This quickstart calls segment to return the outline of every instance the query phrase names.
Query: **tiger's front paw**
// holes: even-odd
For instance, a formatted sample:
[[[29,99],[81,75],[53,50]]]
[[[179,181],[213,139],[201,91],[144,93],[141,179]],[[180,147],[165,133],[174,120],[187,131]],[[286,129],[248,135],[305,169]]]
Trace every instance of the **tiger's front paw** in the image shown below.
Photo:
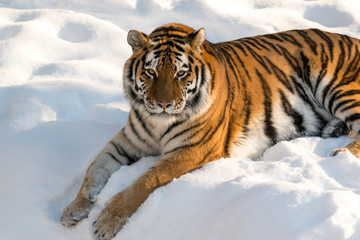
[[[63,211],[60,220],[63,225],[67,227],[73,226],[77,224],[78,222],[87,217],[94,203],[90,202],[88,199],[76,199],[68,205]]]
[[[112,211],[108,208],[105,208],[99,215],[97,219],[93,224],[94,228],[94,233],[97,237],[98,239],[103,240],[108,240],[113,238],[121,229],[126,222],[128,217],[122,217],[117,215]]]

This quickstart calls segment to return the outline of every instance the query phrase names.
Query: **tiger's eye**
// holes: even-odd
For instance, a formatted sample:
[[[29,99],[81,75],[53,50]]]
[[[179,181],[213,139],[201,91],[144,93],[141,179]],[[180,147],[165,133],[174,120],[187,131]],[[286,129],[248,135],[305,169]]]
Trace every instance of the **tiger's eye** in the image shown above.
[[[153,77],[157,75],[156,74],[155,70],[151,69],[146,69],[145,72],[149,77]]]
[[[152,75],[156,74],[154,73],[156,72],[152,69],[148,69],[148,72]]]
[[[180,78],[184,76],[185,76],[186,72],[182,70],[181,70],[177,73],[177,77]]]

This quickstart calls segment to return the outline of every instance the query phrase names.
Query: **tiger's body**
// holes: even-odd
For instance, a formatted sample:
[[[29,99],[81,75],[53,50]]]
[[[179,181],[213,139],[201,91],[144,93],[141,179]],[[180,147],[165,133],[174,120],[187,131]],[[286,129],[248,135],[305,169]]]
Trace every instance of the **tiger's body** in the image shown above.
[[[142,176],[126,189],[113,197],[101,213],[94,225],[95,233],[100,239],[109,239],[120,230],[126,221],[155,189],[186,173],[198,168],[211,161],[225,157],[236,156],[258,158],[266,148],[280,141],[302,136],[322,135],[327,137],[348,133],[348,129],[358,134],[360,130],[360,41],[348,36],[325,32],[316,29],[296,30],[241,39],[233,41],[213,44],[205,40],[205,29],[195,30],[181,24],[168,24],[155,29],[149,36],[134,30],[129,32],[128,41],[133,50],[133,54],[125,64],[123,81],[125,93],[131,104],[129,119],[126,125],[105,147],[89,168],[78,195],[72,203],[64,209],[61,221],[65,226],[74,225],[88,214],[98,194],[112,173],[123,165],[132,164],[142,157],[147,156],[161,155],[160,160]],[[350,150],[355,156],[359,157],[359,140],[356,140],[347,147],[338,151]]]

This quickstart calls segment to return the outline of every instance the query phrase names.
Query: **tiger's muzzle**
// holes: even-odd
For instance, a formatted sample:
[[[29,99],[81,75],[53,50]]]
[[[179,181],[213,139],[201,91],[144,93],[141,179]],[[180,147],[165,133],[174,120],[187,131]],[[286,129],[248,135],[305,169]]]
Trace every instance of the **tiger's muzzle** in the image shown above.
[[[159,101],[147,99],[145,99],[145,104],[146,108],[150,113],[157,114],[165,113],[170,114],[177,114],[181,113],[185,106],[185,100],[181,99],[180,101],[172,100],[174,101]]]

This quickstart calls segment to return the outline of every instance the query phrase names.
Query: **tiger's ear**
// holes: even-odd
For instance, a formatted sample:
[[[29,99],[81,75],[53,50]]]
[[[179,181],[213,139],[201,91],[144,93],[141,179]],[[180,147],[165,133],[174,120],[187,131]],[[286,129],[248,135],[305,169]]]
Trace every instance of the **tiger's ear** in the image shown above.
[[[127,41],[130,46],[131,46],[133,51],[135,51],[143,47],[149,43],[150,39],[145,33],[140,32],[136,30],[130,30],[128,33],[127,37]]]
[[[200,28],[198,31],[194,31],[194,32],[189,34],[187,37],[187,41],[195,50],[200,51],[200,49],[204,42],[206,38],[206,32],[204,28]]]

